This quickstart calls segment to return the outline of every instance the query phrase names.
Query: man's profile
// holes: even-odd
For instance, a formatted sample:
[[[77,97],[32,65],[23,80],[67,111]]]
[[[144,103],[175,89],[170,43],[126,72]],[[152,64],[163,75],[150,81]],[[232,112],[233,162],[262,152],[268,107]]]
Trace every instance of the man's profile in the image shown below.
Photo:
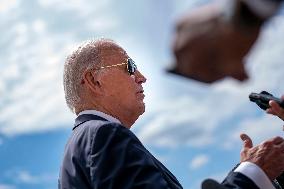
[[[167,189],[182,189],[181,185],[175,176],[158,160],[148,151],[130,129],[138,118],[145,111],[144,92],[142,85],[146,82],[146,78],[139,71],[135,63],[122,47],[108,39],[101,39],[94,41],[90,41],[82,45],[67,58],[64,67],[64,89],[67,106],[77,115],[72,133],[66,145],[60,173],[59,184],[59,189]],[[284,167],[284,143],[282,137],[276,137],[268,140],[257,146],[253,147],[251,140],[247,135],[242,135],[244,146],[241,155],[241,162],[225,179],[221,186],[227,189],[231,188],[240,189],[256,189],[273,188],[271,181],[281,173]]]

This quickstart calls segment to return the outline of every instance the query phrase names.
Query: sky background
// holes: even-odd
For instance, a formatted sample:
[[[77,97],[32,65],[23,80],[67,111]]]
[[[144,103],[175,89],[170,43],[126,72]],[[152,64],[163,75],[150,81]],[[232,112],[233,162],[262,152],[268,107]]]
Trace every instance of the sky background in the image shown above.
[[[251,79],[241,83],[229,77],[211,84],[205,84],[164,72],[174,61],[171,46],[173,39],[175,22],[184,13],[212,1],[206,0],[123,0],[119,1],[111,0],[40,0],[0,0],[0,27],[1,31],[0,44],[0,183],[0,189],[57,189],[57,180],[65,144],[71,132],[75,116],[70,112],[65,104],[62,82],[63,63],[66,57],[76,46],[86,40],[101,37],[112,38],[127,50],[128,54],[135,60],[140,70],[148,79],[144,86],[146,97],[146,111],[135,124],[133,131],[151,151],[160,160],[174,173],[185,189],[198,189],[203,179],[210,177],[221,181],[232,167],[239,161],[239,155],[242,145],[239,135],[242,131],[250,135],[256,144],[275,135],[283,136],[281,120],[265,113],[247,99],[250,92],[259,92],[265,89],[277,96],[284,94],[284,87],[281,83],[284,79],[284,70],[283,66],[284,52],[283,34],[284,30],[284,7],[266,24],[256,44],[246,58],[246,69]]]

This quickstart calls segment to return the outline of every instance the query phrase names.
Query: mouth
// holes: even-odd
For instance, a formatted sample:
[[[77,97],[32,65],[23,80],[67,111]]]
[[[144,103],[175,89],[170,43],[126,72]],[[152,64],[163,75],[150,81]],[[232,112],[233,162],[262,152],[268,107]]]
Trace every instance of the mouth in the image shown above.
[[[136,93],[144,93],[143,87],[141,86],[140,86],[136,88]]]
[[[143,97],[144,98],[145,97],[144,92],[144,90],[142,89],[137,92],[138,95]]]
[[[136,93],[142,93],[143,95],[144,91],[143,89],[140,90]]]

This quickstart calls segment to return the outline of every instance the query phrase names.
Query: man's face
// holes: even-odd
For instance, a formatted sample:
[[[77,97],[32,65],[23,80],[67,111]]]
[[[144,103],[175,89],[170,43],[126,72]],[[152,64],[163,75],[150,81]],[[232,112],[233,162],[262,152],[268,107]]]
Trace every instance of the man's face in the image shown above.
[[[145,105],[143,101],[144,97],[142,84],[146,82],[146,78],[137,70],[132,76],[127,71],[126,65],[123,65],[104,69],[101,77],[101,85],[104,92],[104,95],[106,102],[111,109],[115,109],[115,111],[123,111],[123,113],[129,115],[129,116],[134,115],[140,115],[144,113],[145,109]],[[126,63],[128,56],[126,55],[119,55],[117,56],[111,56],[106,59],[103,66],[108,66],[122,63]]]

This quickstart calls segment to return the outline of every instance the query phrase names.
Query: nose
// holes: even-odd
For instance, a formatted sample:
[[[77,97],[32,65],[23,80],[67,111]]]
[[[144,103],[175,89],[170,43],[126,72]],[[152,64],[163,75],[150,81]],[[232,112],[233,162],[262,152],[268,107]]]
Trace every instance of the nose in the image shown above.
[[[137,70],[135,72],[135,81],[139,84],[145,83],[147,79],[145,77],[142,73]]]

